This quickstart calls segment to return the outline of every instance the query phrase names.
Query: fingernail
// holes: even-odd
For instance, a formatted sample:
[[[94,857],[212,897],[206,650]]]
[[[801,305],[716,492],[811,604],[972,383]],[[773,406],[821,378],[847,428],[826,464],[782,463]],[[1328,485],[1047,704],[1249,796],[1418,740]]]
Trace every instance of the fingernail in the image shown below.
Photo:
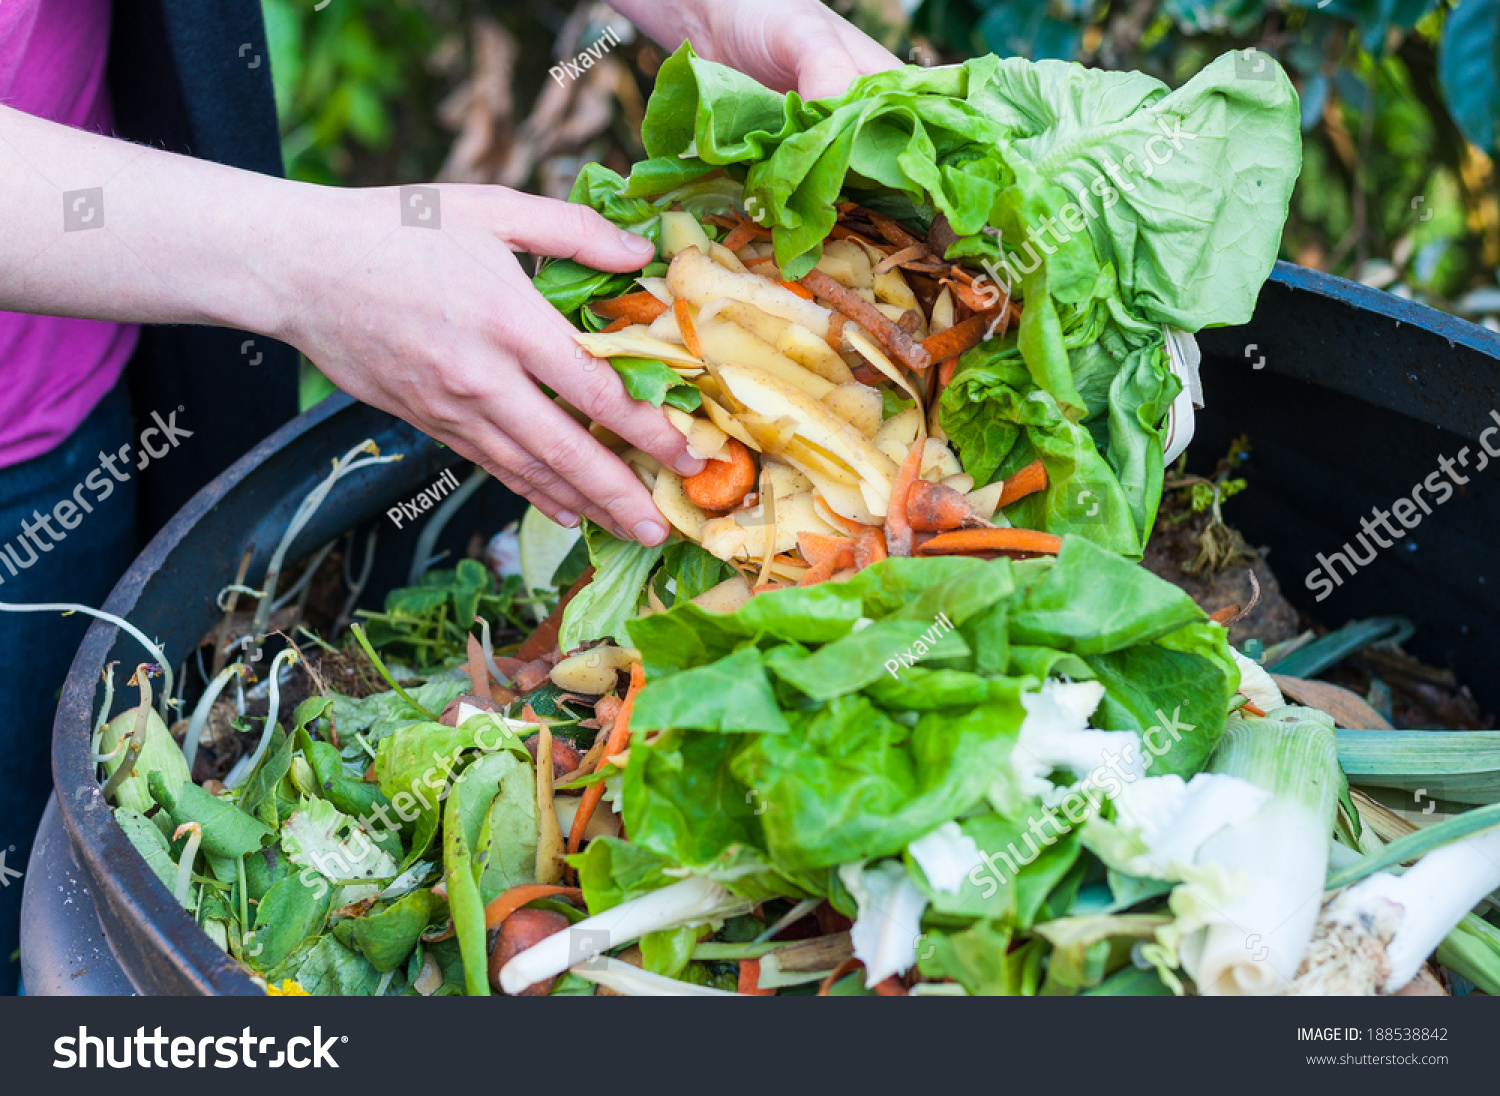
[[[655,251],[655,245],[648,239],[620,228],[619,232],[622,243],[629,248],[640,253],[650,252],[654,257]]]
[[[639,523],[633,527],[634,538],[643,544],[653,545],[665,539],[667,531],[663,525],[655,521],[647,520]]]
[[[572,528],[577,526],[579,522],[578,516],[573,512],[566,510],[558,510],[556,517],[556,523],[565,527]]]
[[[675,461],[673,465],[674,469],[679,475],[688,476],[695,475],[704,470],[707,462],[683,452]]]

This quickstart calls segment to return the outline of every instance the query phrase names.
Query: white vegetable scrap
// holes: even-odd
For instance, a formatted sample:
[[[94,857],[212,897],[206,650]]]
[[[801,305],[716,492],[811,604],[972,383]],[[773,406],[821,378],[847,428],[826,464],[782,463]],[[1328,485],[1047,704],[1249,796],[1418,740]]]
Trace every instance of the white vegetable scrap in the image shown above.
[[[1416,976],[1427,958],[1473,906],[1500,885],[1500,829],[1493,829],[1430,851],[1401,876],[1379,872],[1344,890],[1329,903],[1319,921],[1315,945],[1292,992],[1301,995],[1347,995],[1398,992]]]
[[[1068,682],[1053,679],[1045,682],[1039,691],[1021,696],[1026,715],[1009,762],[1023,797],[1040,797],[1048,807],[1061,802],[1069,789],[1053,784],[1049,775],[1060,768],[1082,778],[1107,765],[1127,782],[1142,776],[1145,771],[1139,737],[1134,731],[1106,731],[1090,729],[1087,722],[1105,694],[1104,686],[1096,681]]]
[[[1190,873],[1202,844],[1226,827],[1237,825],[1261,808],[1272,793],[1238,777],[1217,773],[1198,773],[1189,782],[1176,775],[1145,778],[1124,786],[1115,798],[1116,827],[1139,840],[1145,850],[1114,866],[1130,875],[1167,880],[1182,880]]]
[[[984,864],[981,852],[976,842],[962,831],[956,821],[949,820],[923,836],[909,843],[908,850],[921,869],[929,884],[936,890],[957,895],[971,870]]]
[[[1239,693],[1247,697],[1252,704],[1263,712],[1269,713],[1286,705],[1283,696],[1268,672],[1257,663],[1231,646],[1230,652],[1241,674]]]
[[[872,987],[889,977],[903,973],[915,964],[921,917],[928,901],[912,881],[904,865],[895,860],[886,860],[871,868],[859,863],[840,865],[839,877],[857,903],[858,913],[851,931],[854,954],[865,965],[867,986]]]
[[[500,971],[500,984],[506,994],[515,994],[531,984],[554,977],[581,963],[592,965],[602,951],[623,946],[649,933],[697,923],[717,921],[748,911],[754,904],[737,897],[709,879],[693,877],[623,903],[578,922],[567,931],[554,934],[512,958]]]

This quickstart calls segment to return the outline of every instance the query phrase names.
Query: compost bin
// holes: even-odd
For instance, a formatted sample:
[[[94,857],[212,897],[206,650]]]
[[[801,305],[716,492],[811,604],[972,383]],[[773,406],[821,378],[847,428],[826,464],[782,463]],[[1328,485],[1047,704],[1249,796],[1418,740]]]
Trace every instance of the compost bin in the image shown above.
[[[1360,531],[1360,518],[1405,496],[1437,467],[1439,455],[1454,456],[1500,420],[1500,334],[1384,293],[1282,263],[1264,288],[1250,324],[1199,333],[1207,410],[1200,412],[1190,457],[1213,460],[1245,433],[1255,444],[1246,472],[1250,486],[1230,515],[1252,544],[1271,546],[1270,562],[1291,602],[1332,626],[1359,617],[1400,614],[1417,627],[1406,647],[1429,664],[1450,667],[1488,711],[1500,708],[1493,653],[1500,644],[1500,577],[1488,573],[1500,522],[1500,468],[1471,472],[1466,485],[1397,543],[1318,603],[1303,578]],[[209,940],[133,849],[102,800],[88,749],[104,665],[140,662],[136,641],[99,621],[80,647],[61,697],[54,728],[53,767],[57,793],[42,824],[27,871],[22,930],[22,974],[31,993],[259,994],[242,968]],[[288,558],[302,558],[343,532],[383,520],[386,508],[424,488],[458,459],[407,425],[338,396],[284,427],[208,486],[159,534],[116,587],[106,607],[161,641],[170,658],[181,660],[219,618],[214,595],[232,581],[248,548],[251,573],[262,573],[292,513],[336,457],[367,437],[404,460],[359,471],[341,484],[297,539]],[[475,529],[489,534],[522,512],[523,502],[492,483],[457,519],[446,540],[461,545]],[[386,525],[367,605],[401,582],[417,530],[397,534]]]

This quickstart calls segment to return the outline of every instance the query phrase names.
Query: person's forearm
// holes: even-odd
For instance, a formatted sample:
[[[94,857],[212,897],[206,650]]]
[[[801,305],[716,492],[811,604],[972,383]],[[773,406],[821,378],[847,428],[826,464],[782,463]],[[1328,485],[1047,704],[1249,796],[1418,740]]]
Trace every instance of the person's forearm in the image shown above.
[[[282,328],[311,284],[316,257],[336,250],[331,233],[340,192],[302,185],[76,130],[0,106],[0,192],[5,194],[6,226],[0,237],[0,310],[125,321],[227,325],[273,334]]]

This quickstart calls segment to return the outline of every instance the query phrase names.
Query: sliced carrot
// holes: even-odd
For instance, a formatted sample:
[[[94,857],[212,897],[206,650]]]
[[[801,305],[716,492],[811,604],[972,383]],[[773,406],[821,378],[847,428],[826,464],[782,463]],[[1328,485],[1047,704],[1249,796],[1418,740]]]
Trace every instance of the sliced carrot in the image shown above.
[[[1006,479],[996,509],[1002,508],[1020,499],[1045,489],[1048,485],[1048,479],[1044,463],[1039,459],[1024,467]]]
[[[918,555],[929,556],[978,553],[982,552],[1038,554],[1057,554],[1062,546],[1062,538],[1053,534],[1018,528],[986,528],[982,529],[963,529],[940,533],[918,547]]]
[[[648,291],[642,290],[611,299],[592,303],[589,307],[599,318],[610,320],[626,319],[633,323],[650,323],[666,311],[667,306]]]
[[[787,588],[787,584],[779,582],[769,582],[752,587],[752,596]]]
[[[777,283],[801,298],[808,300],[815,300],[815,294],[805,287],[795,282],[782,280]]]
[[[485,912],[486,928],[491,931],[499,927],[507,917],[529,903],[543,898],[562,897],[581,902],[584,896],[579,888],[573,887],[532,883],[513,886],[492,900],[487,906]]]
[[[632,664],[630,684],[625,699],[610,731],[596,771],[611,757],[625,749],[629,745],[630,733],[629,725],[635,699],[645,684],[643,666],[638,662]],[[577,853],[589,821],[602,798],[605,790],[605,782],[601,780],[589,786],[583,793],[578,810],[575,814],[568,838],[567,853],[572,855]]]
[[[728,460],[708,459],[702,472],[682,478],[683,489],[689,500],[702,509],[721,513],[733,509],[742,502],[754,487],[756,479],[755,463],[748,448],[736,439],[728,437],[727,444],[730,455]]]
[[[921,532],[941,532],[967,527],[986,527],[989,523],[980,518],[964,494],[948,486],[919,479],[911,484],[908,505],[908,513],[911,529]]]
[[[593,578],[594,568],[590,565],[559,601],[556,607],[518,649],[517,656],[522,665],[516,669],[524,668],[524,664],[541,658],[552,651],[557,645],[564,611],[569,603]],[[512,672],[505,668],[509,663],[499,662],[503,672]]]
[[[731,252],[735,252],[759,236],[758,227],[748,222],[741,222],[738,226],[731,230],[722,242],[723,246]]]
[[[601,333],[614,333],[633,326],[632,321],[627,318],[622,317],[614,320],[601,329]]]
[[[886,515],[885,538],[888,552],[893,557],[903,558],[912,556],[912,530],[908,514],[909,499],[912,485],[917,479],[925,446],[926,438],[919,432],[893,484]]]
[[[1240,710],[1247,712],[1252,715],[1260,717],[1264,717],[1267,713],[1262,710],[1251,702],[1248,701],[1241,706]]]
[[[673,306],[674,316],[676,320],[686,348],[694,357],[702,358],[702,347],[697,335],[691,315],[689,301],[680,298],[675,301]]]
[[[742,995],[761,996],[774,996],[777,992],[773,989],[759,989],[760,961],[757,957],[740,960],[738,977],[737,992]]]
[[[1241,607],[1237,604],[1232,604],[1210,614],[1210,619],[1221,624],[1225,624],[1239,614]]]
[[[951,384],[958,362],[958,358],[950,358],[940,364],[938,372],[938,383],[940,389],[944,389]]]
[[[855,570],[861,570],[888,557],[887,548],[883,531],[877,528],[867,528],[856,540],[853,554]]]
[[[746,258],[742,260],[743,264],[748,268],[753,268],[760,265],[769,264],[774,264],[774,258],[766,256]]]
[[[797,533],[797,544],[803,559],[809,564],[815,565],[830,559],[835,559],[846,552],[852,552],[855,542],[848,537],[837,537],[807,532]]]

